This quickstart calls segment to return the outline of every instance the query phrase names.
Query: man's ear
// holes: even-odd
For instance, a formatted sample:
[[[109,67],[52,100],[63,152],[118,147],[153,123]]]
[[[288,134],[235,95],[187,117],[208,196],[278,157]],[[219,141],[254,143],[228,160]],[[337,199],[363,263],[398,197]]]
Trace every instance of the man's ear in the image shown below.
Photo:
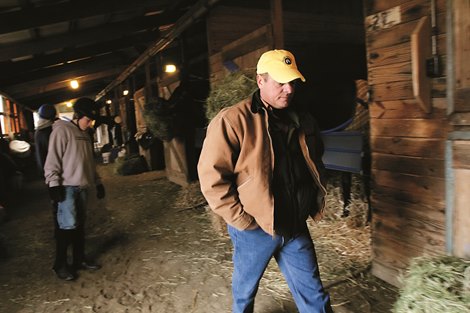
[[[264,78],[261,75],[257,74],[256,77],[256,79],[257,83],[259,89],[264,82]]]

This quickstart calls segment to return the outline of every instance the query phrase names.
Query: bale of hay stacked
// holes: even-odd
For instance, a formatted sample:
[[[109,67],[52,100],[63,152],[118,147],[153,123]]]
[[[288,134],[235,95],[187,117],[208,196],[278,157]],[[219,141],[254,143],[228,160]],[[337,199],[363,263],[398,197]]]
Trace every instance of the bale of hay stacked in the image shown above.
[[[150,132],[158,138],[164,141],[168,141],[175,137],[178,132],[176,128],[177,122],[176,124],[177,117],[179,113],[178,110],[179,108],[176,104],[162,98],[157,98],[159,99],[154,99],[145,104],[143,112],[143,117],[145,121],[147,127]]]
[[[134,154],[124,158],[122,157],[117,158],[114,163],[114,170],[115,174],[121,175],[123,176],[140,174],[149,170],[144,156],[138,155],[139,154]]]
[[[257,89],[257,85],[254,70],[249,70],[245,71],[241,71],[229,74],[217,85],[211,90],[206,102],[206,116],[208,121],[212,120],[218,112],[222,109],[233,105],[248,97]]]
[[[470,312],[470,261],[461,259],[456,257],[446,256],[431,257],[426,256],[413,259],[409,268],[401,279],[403,285],[400,291],[400,296],[394,307],[394,313],[431,313],[435,312],[458,313]]]

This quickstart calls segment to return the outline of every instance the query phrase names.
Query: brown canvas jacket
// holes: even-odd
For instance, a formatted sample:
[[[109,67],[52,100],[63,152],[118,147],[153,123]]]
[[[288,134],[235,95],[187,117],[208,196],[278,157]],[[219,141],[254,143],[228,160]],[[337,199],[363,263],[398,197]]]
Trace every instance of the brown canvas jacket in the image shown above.
[[[234,106],[221,110],[211,122],[208,127],[198,165],[198,172],[202,192],[212,210],[219,215],[230,225],[241,230],[246,229],[255,218],[258,225],[267,233],[274,235],[274,199],[270,187],[274,165],[274,154],[268,128],[268,115],[265,108],[256,108],[251,98],[242,101]],[[313,119],[308,114],[299,116],[302,129],[299,133],[299,140],[303,153],[312,175],[318,187],[318,207],[317,214],[313,218],[318,219],[321,215],[325,205],[326,185],[323,179],[323,165],[321,158],[323,151],[323,146]]]

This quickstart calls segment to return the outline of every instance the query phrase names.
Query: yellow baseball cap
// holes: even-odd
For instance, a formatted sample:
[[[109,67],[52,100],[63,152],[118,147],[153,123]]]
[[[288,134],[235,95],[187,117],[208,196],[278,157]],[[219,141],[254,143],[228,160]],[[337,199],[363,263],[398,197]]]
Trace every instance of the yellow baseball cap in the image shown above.
[[[257,74],[261,74],[268,73],[276,82],[281,83],[286,83],[294,80],[300,78],[304,82],[306,81],[304,77],[297,68],[296,62],[294,57],[292,53],[288,51],[284,50],[271,50],[264,53],[260,58],[257,65]]]

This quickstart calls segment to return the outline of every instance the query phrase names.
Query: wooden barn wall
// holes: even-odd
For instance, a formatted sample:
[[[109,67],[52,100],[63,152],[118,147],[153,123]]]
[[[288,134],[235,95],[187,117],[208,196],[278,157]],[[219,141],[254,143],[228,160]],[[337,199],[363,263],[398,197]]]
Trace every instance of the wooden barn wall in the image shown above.
[[[282,3],[285,7],[279,20],[283,21],[282,27],[283,31],[284,48],[291,50],[296,56],[298,63],[306,73],[318,76],[328,73],[332,75],[342,74],[356,79],[366,77],[359,77],[357,67],[360,62],[349,62],[354,59],[364,58],[363,50],[352,47],[351,45],[364,49],[364,36],[362,10],[362,5],[359,1],[351,2],[328,1],[310,2],[289,0]],[[259,58],[262,53],[274,47],[274,42],[270,9],[253,9],[219,6],[210,12],[207,21],[207,26],[211,85],[218,82],[230,72],[224,64],[227,60],[232,60],[240,69],[254,69]],[[325,68],[325,64],[330,64],[329,70]],[[350,69],[352,73],[344,73]]]
[[[432,79],[432,107],[430,113],[425,113],[414,98],[412,84],[410,37],[420,18],[431,15],[431,1],[419,0],[374,0],[365,2],[365,17],[368,76],[371,96],[370,111],[372,166],[372,198],[373,214],[372,229],[373,261],[372,272],[378,277],[394,285],[398,285],[397,274],[408,266],[411,259],[425,254],[432,255],[445,253],[445,152],[447,132],[446,101],[446,80],[444,75]],[[437,42],[438,52],[444,64],[446,59],[446,0],[437,0],[437,25],[438,29]]]
[[[272,35],[271,28],[267,26],[270,22],[270,11],[261,9],[252,9],[222,6],[218,6],[209,13],[207,20],[207,31],[209,58],[209,68],[211,85],[215,84],[227,75],[229,71],[224,65],[224,61],[230,60],[236,64],[239,68],[244,69],[253,68],[256,64],[257,58],[265,51],[272,47]]]

